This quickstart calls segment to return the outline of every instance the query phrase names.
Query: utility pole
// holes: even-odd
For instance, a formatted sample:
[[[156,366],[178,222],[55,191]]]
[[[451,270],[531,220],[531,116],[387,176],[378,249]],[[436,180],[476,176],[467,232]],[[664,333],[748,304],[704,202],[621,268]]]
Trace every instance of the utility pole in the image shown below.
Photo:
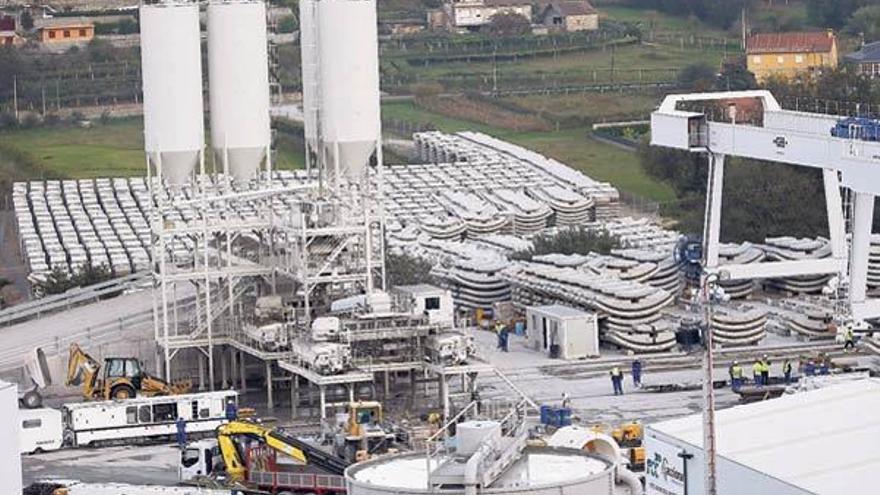
[[[14,117],[17,123],[19,121],[19,116],[17,98],[17,75],[13,75],[13,95]]]
[[[494,95],[496,95],[498,90],[497,81],[498,74],[497,55],[497,43],[493,50],[493,86],[492,90]]]
[[[747,35],[747,29],[746,8],[744,4],[741,13],[742,35],[742,49],[746,51]]]
[[[715,286],[718,276],[714,274],[708,274],[704,272],[701,277],[701,295],[704,313],[705,328],[704,335],[704,341],[705,349],[703,363],[704,380],[703,387],[703,433],[704,437],[703,444],[706,464],[705,469],[705,481],[704,491],[705,495],[717,495],[716,478],[716,454],[714,384],[713,332],[712,325],[712,300]]]

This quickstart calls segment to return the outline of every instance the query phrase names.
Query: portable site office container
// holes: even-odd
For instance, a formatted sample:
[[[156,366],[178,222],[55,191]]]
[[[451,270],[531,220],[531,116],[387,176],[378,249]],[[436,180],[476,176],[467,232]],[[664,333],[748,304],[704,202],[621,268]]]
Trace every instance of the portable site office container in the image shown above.
[[[526,311],[527,339],[529,345],[533,348],[563,359],[577,359],[600,356],[597,318],[595,314],[560,305],[528,307]]]
[[[225,407],[229,399],[237,401],[238,392],[234,391],[214,392],[108,401],[65,404],[63,408],[66,442],[72,446],[82,446],[97,442],[107,442],[132,441],[172,437],[176,435],[176,420],[181,416],[186,422],[187,433],[211,432],[225,422]]]

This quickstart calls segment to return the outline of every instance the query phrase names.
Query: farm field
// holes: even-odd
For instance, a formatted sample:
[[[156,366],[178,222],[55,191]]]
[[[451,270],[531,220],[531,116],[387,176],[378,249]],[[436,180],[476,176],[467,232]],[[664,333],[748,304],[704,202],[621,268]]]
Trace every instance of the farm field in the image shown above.
[[[138,176],[146,174],[143,150],[143,129],[141,117],[111,120],[107,123],[95,122],[93,126],[88,128],[64,126],[15,130],[0,133],[0,178],[8,180],[18,180],[40,178],[84,178]],[[278,140],[275,167],[281,169],[302,168],[304,160],[300,146],[293,140],[282,135]],[[207,158],[210,165],[210,152]]]

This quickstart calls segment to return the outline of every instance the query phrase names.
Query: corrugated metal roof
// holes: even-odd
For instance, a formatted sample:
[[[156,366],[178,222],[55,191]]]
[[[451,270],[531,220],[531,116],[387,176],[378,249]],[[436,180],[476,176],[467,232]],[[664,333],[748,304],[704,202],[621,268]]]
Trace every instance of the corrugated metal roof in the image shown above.
[[[721,410],[716,413],[718,453],[725,458],[814,493],[828,494],[869,493],[880,484],[880,456],[877,452],[880,437],[880,380],[864,379],[817,390],[784,396],[778,399]],[[702,445],[702,415],[693,415],[687,417],[655,424],[649,428],[697,447]]]
[[[747,41],[747,54],[773,53],[826,53],[832,50],[835,38],[832,32],[789,32],[787,33],[760,33],[750,36]]]
[[[859,51],[846,55],[845,59],[849,61],[860,63],[875,63],[880,62],[880,41],[869,43],[861,47]]]

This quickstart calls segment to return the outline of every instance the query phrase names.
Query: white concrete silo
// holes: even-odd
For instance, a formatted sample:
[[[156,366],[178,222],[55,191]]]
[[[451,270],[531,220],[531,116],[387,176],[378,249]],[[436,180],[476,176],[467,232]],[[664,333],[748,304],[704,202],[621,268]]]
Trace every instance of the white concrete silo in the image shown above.
[[[210,107],[211,144],[216,162],[237,180],[246,180],[255,176],[263,159],[267,157],[271,139],[269,108],[270,103],[266,19],[266,8],[263,0],[211,0],[207,8],[209,97]]]
[[[188,179],[201,157],[204,140],[201,48],[198,3],[193,1],[174,0],[148,4],[143,2],[140,7],[140,17],[145,150],[152,166],[158,170],[160,163],[162,176],[173,184],[182,184]]]
[[[299,4],[300,36],[302,85],[303,104],[304,134],[306,145],[307,165],[311,166],[313,159],[317,157],[319,152],[317,148],[319,100],[319,87],[317,36],[317,10],[315,0],[300,0]]]
[[[317,13],[317,42],[320,95],[320,131],[325,150],[325,166],[340,176],[345,175],[354,179],[362,177],[369,162],[381,139],[377,17],[376,0],[321,0],[316,3]]]

